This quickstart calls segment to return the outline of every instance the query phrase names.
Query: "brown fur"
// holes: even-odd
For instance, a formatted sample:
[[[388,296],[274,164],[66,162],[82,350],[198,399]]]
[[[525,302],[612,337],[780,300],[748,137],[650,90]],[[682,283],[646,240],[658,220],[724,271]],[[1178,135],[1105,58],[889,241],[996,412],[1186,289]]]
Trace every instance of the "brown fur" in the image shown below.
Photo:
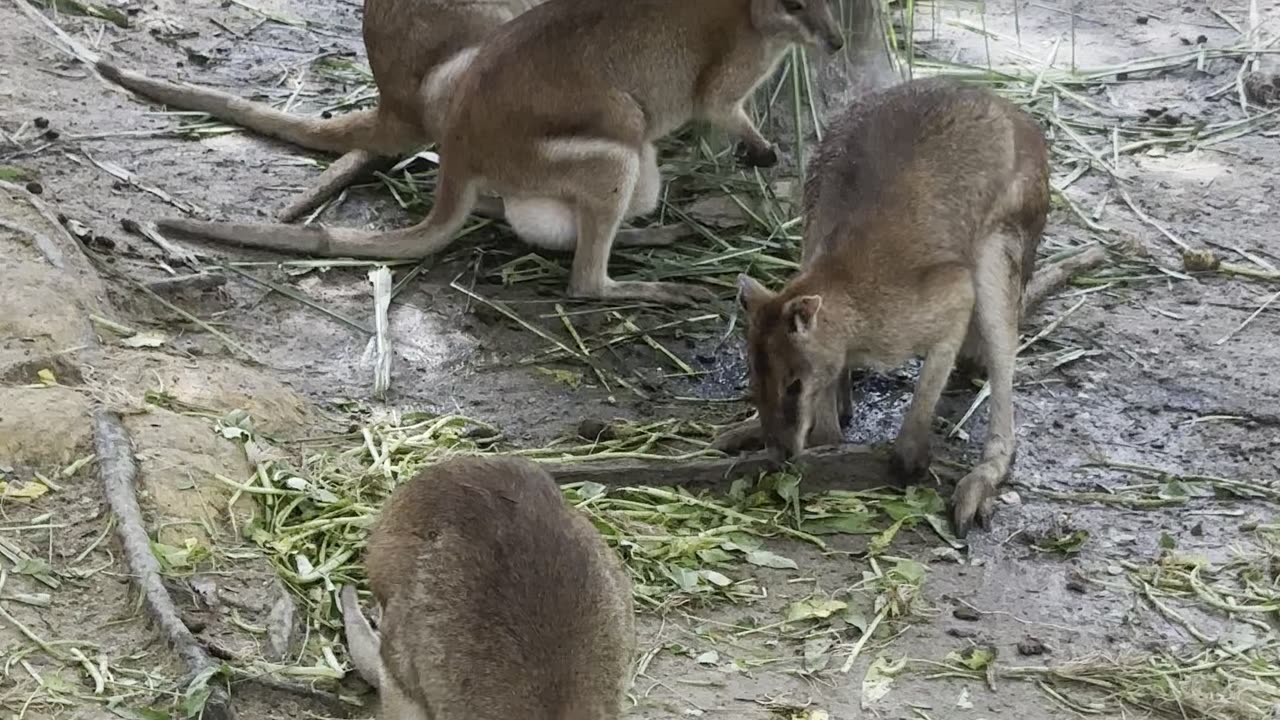
[[[366,562],[371,589],[382,610],[379,668],[360,667],[372,633],[362,616],[355,622],[365,652],[352,652],[362,676],[376,675],[384,719],[414,718],[484,720],[615,720],[621,717],[634,649],[633,604],[629,579],[618,558],[586,518],[566,505],[551,475],[531,461],[516,457],[456,458],[430,467],[392,493],[368,542]],[[349,632],[353,626],[347,611],[354,603],[354,593],[343,590],[343,604]]]
[[[369,62],[381,98],[376,108],[324,118],[298,116],[212,89],[154,79],[101,61],[97,68],[107,79],[149,98],[173,107],[208,113],[216,118],[310,149],[345,154],[324,172],[317,184],[294,201],[280,215],[281,220],[292,220],[315,208],[366,171],[385,160],[438,140],[458,73],[446,65],[485,40],[497,27],[542,0],[365,0],[363,31]]]
[[[660,187],[654,142],[695,118],[706,120],[743,140],[742,158],[749,164],[768,166],[777,161],[773,146],[761,136],[741,107],[745,98],[772,71],[791,43],[824,41],[832,49],[842,45],[829,0],[550,0],[504,25],[481,48],[459,84],[440,138],[442,161],[434,205],[426,220],[414,227],[380,234],[336,229],[167,221],[164,226],[245,245],[313,254],[384,258],[419,258],[449,246],[483,189],[504,197],[508,219],[522,238],[546,248],[575,250],[569,290],[573,296],[687,302],[703,295],[686,286],[669,283],[617,282],[608,277],[607,262],[621,221],[654,210]]]
[[[1027,114],[986,90],[948,79],[910,82],[866,97],[833,123],[814,158],[805,189],[806,221],[802,270],[776,295],[746,276],[741,277],[742,299],[749,313],[748,349],[753,393],[765,442],[782,455],[798,454],[806,445],[841,441],[839,417],[848,413],[848,369],[895,367],[913,355],[925,357],[915,394],[894,447],[895,466],[904,479],[917,479],[927,471],[930,455],[930,432],[937,400],[961,349],[986,367],[992,391],[990,428],[982,462],[959,483],[954,500],[957,531],[964,535],[976,518],[984,522],[997,486],[1007,474],[1014,452],[1012,389],[1022,292],[1032,271],[1049,204],[1047,152],[1042,132]]]

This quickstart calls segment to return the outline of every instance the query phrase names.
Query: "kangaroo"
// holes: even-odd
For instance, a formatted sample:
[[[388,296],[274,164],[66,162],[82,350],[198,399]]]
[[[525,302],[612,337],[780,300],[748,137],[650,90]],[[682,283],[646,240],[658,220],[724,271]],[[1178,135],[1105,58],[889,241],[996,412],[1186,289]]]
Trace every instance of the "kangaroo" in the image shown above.
[[[615,554],[585,517],[566,505],[552,476],[532,461],[518,457],[454,458],[431,466],[391,494],[368,541],[365,561],[374,598],[383,609],[379,631],[374,631],[359,609],[353,586],[346,586],[340,595],[349,647],[357,671],[379,689],[382,718],[578,720],[616,720],[621,717],[635,645],[633,600],[629,577]]]
[[[316,184],[293,200],[277,217],[287,223],[311,211],[359,177],[393,156],[400,155],[438,140],[456,80],[469,63],[479,45],[500,26],[543,0],[366,0],[362,31],[369,62],[379,95],[379,106],[323,119],[293,115],[216,90],[155,79],[100,61],[96,67],[106,79],[155,101],[175,107],[207,113],[214,117],[308,149],[345,154],[324,172]],[[479,208],[482,214],[501,219],[501,204],[488,203]]]
[[[778,161],[774,146],[762,136],[742,107],[747,96],[771,73],[791,45],[801,43],[839,49],[843,42],[828,0],[549,0],[506,23],[476,50],[468,70],[459,77],[440,138],[441,163],[433,208],[421,224],[383,234],[333,228],[225,224],[179,220],[163,220],[160,227],[246,246],[313,254],[377,258],[419,258],[447,248],[475,205],[481,189],[503,197],[507,219],[521,239],[544,248],[575,251],[568,288],[571,296],[679,303],[704,301],[708,294],[690,286],[672,283],[615,281],[608,276],[608,261],[621,221],[653,211],[661,188],[654,143],[694,118],[708,121],[741,140],[738,155],[747,166],[769,167]],[[670,243],[666,237],[642,244]]]
[[[918,480],[930,465],[930,433],[937,401],[959,356],[986,370],[991,391],[989,430],[980,463],[959,482],[952,501],[955,530],[963,538],[974,523],[987,524],[998,484],[1004,480],[1015,458],[1013,383],[1022,295],[1032,273],[1049,206],[1048,161],[1044,135],[1030,116],[989,91],[955,81],[936,79],[909,82],[868,96],[836,118],[814,156],[805,187],[802,269],[776,294],[745,274],[739,278],[740,297],[748,318],[747,352],[752,394],[765,444],[784,460],[806,446],[841,442],[841,420],[850,416],[849,369],[895,367],[915,354],[925,357],[916,388],[893,449],[892,466],[899,480]]]

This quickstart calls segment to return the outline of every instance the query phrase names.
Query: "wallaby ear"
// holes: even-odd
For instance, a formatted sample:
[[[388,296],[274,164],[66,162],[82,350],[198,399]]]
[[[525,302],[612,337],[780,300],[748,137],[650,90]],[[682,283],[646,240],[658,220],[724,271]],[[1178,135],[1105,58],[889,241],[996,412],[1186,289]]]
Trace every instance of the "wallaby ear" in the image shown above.
[[[794,298],[786,303],[784,312],[789,321],[790,330],[794,334],[807,334],[812,331],[816,321],[816,316],[822,305],[822,298],[818,295],[809,295]]]
[[[752,277],[741,273],[738,277],[739,300],[745,310],[750,314],[773,297],[774,293]]]

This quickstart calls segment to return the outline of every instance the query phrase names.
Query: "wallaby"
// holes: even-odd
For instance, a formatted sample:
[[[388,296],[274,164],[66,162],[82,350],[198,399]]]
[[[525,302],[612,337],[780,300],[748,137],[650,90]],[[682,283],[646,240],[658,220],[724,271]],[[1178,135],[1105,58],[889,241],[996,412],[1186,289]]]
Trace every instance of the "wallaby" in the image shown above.
[[[438,140],[456,80],[474,55],[476,48],[498,27],[542,0],[365,0],[363,31],[368,61],[381,98],[376,108],[321,118],[293,115],[213,89],[159,80],[100,61],[96,67],[107,79],[139,94],[172,107],[203,112],[224,121],[310,149],[345,154],[324,172],[316,184],[293,200],[277,217],[287,223],[311,211],[359,177],[386,160]],[[490,203],[480,209],[485,215],[501,217],[501,205]]]
[[[708,295],[684,284],[611,280],[607,264],[621,221],[653,211],[659,200],[660,181],[654,142],[695,118],[703,119],[741,139],[739,155],[747,165],[769,167],[778,161],[774,147],[761,135],[742,107],[747,96],[771,73],[792,43],[822,44],[835,51],[843,42],[828,0],[549,0],[506,23],[481,45],[458,82],[441,135],[441,163],[433,207],[423,222],[410,228],[380,233],[332,228],[225,224],[175,220],[162,221],[161,227],[247,246],[314,254],[374,258],[420,258],[448,247],[484,189],[503,197],[507,219],[520,237],[543,248],[575,250],[568,290],[574,297],[632,299],[662,302],[698,302]]]
[[[368,541],[365,562],[374,598],[383,610],[379,630],[375,632],[359,610],[353,586],[342,589],[341,600],[349,650],[357,671],[378,688],[383,719],[484,720],[616,720],[621,717],[635,648],[633,599],[630,580],[620,561],[587,518],[566,504],[552,476],[531,460],[509,457],[455,458],[431,465],[391,494]]]
[[[745,274],[739,278],[740,296],[748,317],[747,351],[753,397],[765,443],[782,459],[797,454],[806,446],[841,442],[841,421],[850,417],[849,369],[895,367],[916,354],[925,356],[916,389],[892,452],[894,472],[902,480],[917,480],[927,472],[930,462],[930,435],[937,402],[959,355],[985,368],[991,392],[989,428],[981,462],[960,481],[953,498],[954,527],[962,538],[976,521],[986,525],[997,489],[1015,458],[1013,380],[1023,290],[1032,273],[1049,206],[1048,159],[1043,133],[1029,115],[987,90],[952,80],[932,79],[905,83],[867,96],[836,118],[814,155],[805,187],[802,269],[776,294]]]

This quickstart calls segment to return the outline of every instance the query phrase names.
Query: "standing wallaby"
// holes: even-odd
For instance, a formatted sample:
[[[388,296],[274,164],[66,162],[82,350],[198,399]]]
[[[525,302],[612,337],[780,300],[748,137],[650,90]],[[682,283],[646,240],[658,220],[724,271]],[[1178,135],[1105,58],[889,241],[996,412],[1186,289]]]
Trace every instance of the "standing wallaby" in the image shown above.
[[[365,0],[363,32],[369,63],[380,97],[378,107],[319,119],[293,115],[213,89],[158,80],[100,61],[96,67],[108,79],[139,94],[172,107],[203,112],[224,121],[313,150],[346,153],[320,176],[318,183],[294,200],[278,217],[286,223],[315,208],[387,157],[403,154],[439,139],[456,80],[474,55],[476,48],[497,28],[542,0]],[[501,209],[490,204],[483,209],[490,216],[500,216]]]
[[[952,80],[912,81],[865,97],[835,121],[814,156],[805,188],[805,223],[802,270],[776,295],[746,275],[739,277],[742,302],[749,316],[747,348],[753,396],[766,444],[783,457],[797,454],[806,446],[841,442],[840,422],[850,416],[849,368],[891,368],[918,354],[925,356],[916,389],[893,450],[894,472],[904,480],[918,480],[929,468],[931,427],[937,402],[958,356],[985,367],[991,391],[989,430],[981,462],[960,481],[953,498],[955,530],[963,537],[975,521],[986,524],[996,492],[1015,458],[1013,382],[1022,294],[1031,274],[1049,206],[1048,161],[1044,135],[1030,116],[987,90]]]
[[[631,583],[619,559],[587,519],[566,504],[552,476],[532,461],[518,457],[454,458],[429,467],[391,494],[369,539],[365,561],[373,594],[383,613],[376,634],[360,611],[352,587],[343,588],[341,600],[350,653],[357,671],[379,689],[382,719],[481,720],[617,720],[621,718],[635,645]]]
[[[741,139],[740,155],[748,165],[771,166],[778,160],[773,146],[760,134],[743,108],[744,99],[769,75],[793,43],[823,43],[833,51],[843,44],[828,0],[549,0],[502,26],[478,51],[458,81],[441,138],[441,164],[433,208],[423,223],[383,234],[333,228],[225,224],[175,220],[162,221],[159,226],[247,246],[314,254],[374,258],[420,258],[448,247],[484,189],[503,197],[507,219],[522,239],[545,248],[575,250],[568,290],[575,297],[695,303],[706,296],[695,287],[671,283],[615,281],[608,276],[608,259],[621,221],[652,211],[658,204],[660,183],[654,143],[694,118],[704,119]]]

